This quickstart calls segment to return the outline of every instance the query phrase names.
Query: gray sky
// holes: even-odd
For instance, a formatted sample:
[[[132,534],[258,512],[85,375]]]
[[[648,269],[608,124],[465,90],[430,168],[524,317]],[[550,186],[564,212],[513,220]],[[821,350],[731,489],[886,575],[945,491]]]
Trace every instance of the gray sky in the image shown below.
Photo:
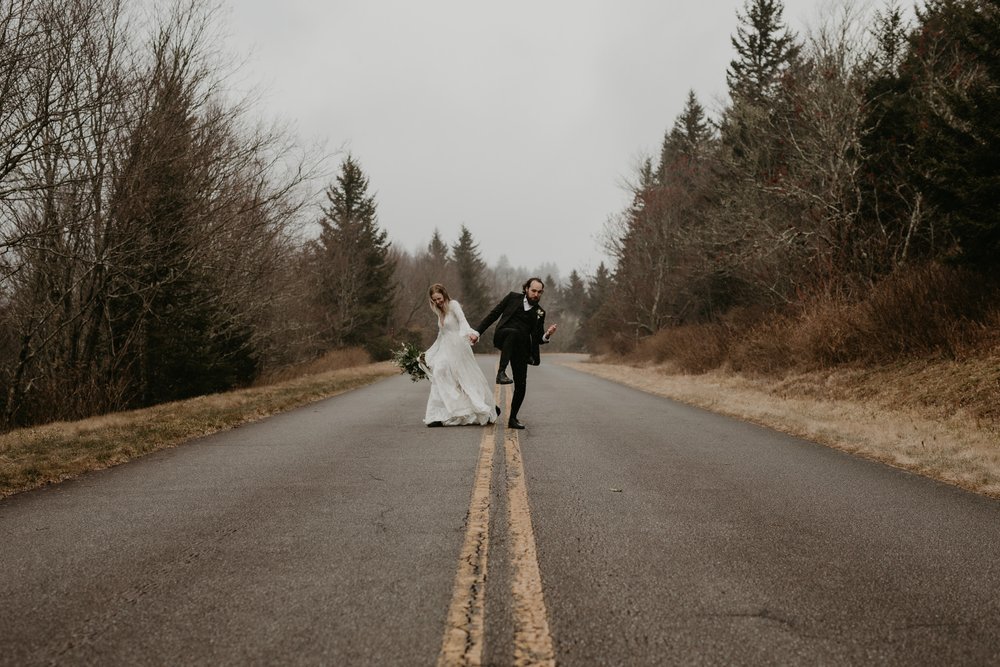
[[[725,72],[733,53],[730,42],[743,0],[510,0],[500,3],[454,0],[233,0],[227,19],[228,50],[249,60],[242,74],[263,92],[258,109],[291,125],[303,143],[325,142],[331,150],[343,146],[360,161],[376,194],[380,223],[397,246],[413,251],[424,246],[437,226],[448,243],[456,241],[461,223],[469,227],[489,265],[505,254],[513,265],[533,269],[545,262],[555,262],[563,278],[574,268],[589,275],[605,257],[599,240],[607,218],[623,209],[629,199],[622,186],[642,155],[654,154],[691,88],[710,111],[718,108],[725,93]],[[789,27],[801,33],[815,23],[824,0],[784,0]]]

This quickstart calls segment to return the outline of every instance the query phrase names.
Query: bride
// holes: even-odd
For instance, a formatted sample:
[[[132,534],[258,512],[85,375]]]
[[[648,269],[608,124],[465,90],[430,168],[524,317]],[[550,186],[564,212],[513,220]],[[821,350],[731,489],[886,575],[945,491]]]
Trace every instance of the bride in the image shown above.
[[[444,426],[474,424],[485,425],[495,422],[500,410],[494,403],[492,387],[479,367],[472,352],[470,335],[477,333],[469,325],[459,303],[451,299],[443,284],[434,284],[428,289],[431,306],[438,319],[438,336],[432,345],[423,355],[423,367],[431,383],[424,421],[429,426]]]

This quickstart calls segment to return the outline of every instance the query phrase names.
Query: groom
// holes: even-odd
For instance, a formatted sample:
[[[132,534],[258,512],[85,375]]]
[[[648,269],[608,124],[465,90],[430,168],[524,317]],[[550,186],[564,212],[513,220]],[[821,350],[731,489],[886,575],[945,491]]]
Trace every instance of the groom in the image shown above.
[[[558,327],[554,324],[546,330],[544,326],[545,313],[538,305],[544,290],[544,285],[541,279],[534,277],[523,283],[522,293],[512,292],[499,302],[475,329],[478,335],[472,334],[474,343],[494,322],[498,321],[494,336],[494,346],[502,351],[496,380],[498,384],[515,384],[507,428],[520,429],[526,428],[516,417],[524,399],[526,390],[527,366],[540,364],[539,345],[547,342]],[[509,363],[513,374],[513,381],[505,373]]]

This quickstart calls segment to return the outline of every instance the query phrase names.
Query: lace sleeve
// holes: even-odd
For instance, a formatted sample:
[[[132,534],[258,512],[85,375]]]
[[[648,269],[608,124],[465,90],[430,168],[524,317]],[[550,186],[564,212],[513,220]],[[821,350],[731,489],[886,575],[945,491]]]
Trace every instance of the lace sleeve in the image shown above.
[[[478,335],[478,333],[470,326],[458,301],[452,299],[450,306],[458,322],[461,335],[466,336],[474,333]]]

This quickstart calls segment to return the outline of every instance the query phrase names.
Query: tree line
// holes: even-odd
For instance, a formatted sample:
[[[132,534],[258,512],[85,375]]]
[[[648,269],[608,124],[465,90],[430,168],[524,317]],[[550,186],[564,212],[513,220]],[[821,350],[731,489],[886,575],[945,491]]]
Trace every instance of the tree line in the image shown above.
[[[779,0],[749,0],[740,14],[728,80],[731,102],[712,118],[693,93],[664,138],[658,156],[637,169],[631,205],[609,223],[605,247],[612,262],[585,276],[574,269],[564,281],[555,266],[515,267],[504,257],[489,267],[470,229],[462,224],[452,240],[435,229],[425,248],[410,253],[393,245],[378,221],[377,205],[359,159],[347,154],[316,204],[311,184],[324,180],[325,160],[305,154],[286,132],[254,122],[252,106],[227,90],[225,61],[217,50],[217,11],[198,0],[177,0],[151,16],[139,16],[125,0],[13,0],[0,9],[0,430],[148,405],[252,384],[268,372],[306,362],[336,348],[359,345],[381,360],[403,341],[428,344],[437,331],[425,290],[441,281],[475,318],[531,274],[544,277],[547,309],[563,328],[550,349],[623,352],[665,331],[737,321],[759,322],[818,298],[861,299],[902,281],[899,276],[931,262],[960,272],[961,279],[911,284],[909,310],[928,294],[991,284],[1000,254],[996,199],[1000,10],[996,1],[934,0],[919,8],[911,26],[891,4],[878,13],[874,29],[847,8],[802,39],[785,28]],[[968,299],[960,317],[977,318],[985,299]]]
[[[227,88],[227,60],[218,50],[219,9],[198,0],[177,0],[147,16],[125,0],[13,0],[0,9],[0,430],[155,404],[249,385],[271,371],[310,361],[334,349],[358,345],[383,360],[400,341],[430,342],[436,332],[425,297],[428,284],[444,281],[471,313],[486,313],[494,298],[523,281],[524,270],[508,266],[487,267],[469,230],[465,226],[451,245],[435,232],[425,253],[411,254],[393,247],[377,220],[377,205],[359,160],[347,154],[315,206],[314,183],[322,180],[327,158],[308,156],[287,133],[254,120],[254,108]]]
[[[251,123],[247,105],[229,100],[215,43],[216,11],[195,0],[180,0],[150,16],[140,15],[123,0],[13,0],[0,9],[0,384],[0,427],[78,417],[102,411],[147,405],[247,383],[283,344],[295,291],[290,259],[296,251],[294,220],[305,202],[300,189],[313,168],[283,132]]]
[[[486,262],[472,233],[466,225],[461,225],[457,239],[449,244],[436,228],[425,249],[412,253],[395,249],[391,252],[398,287],[397,298],[388,340],[427,344],[436,336],[436,318],[428,307],[428,285],[438,282],[444,284],[452,297],[460,301],[473,327],[508,291],[520,291],[523,282],[530,276],[540,277],[545,285],[545,308],[560,325],[562,333],[547,346],[548,351],[584,351],[583,324],[597,309],[610,281],[610,271],[602,264],[593,277],[586,277],[574,268],[565,279],[560,275],[558,267],[550,263],[529,269],[523,266],[513,266],[504,255],[491,267]],[[488,352],[492,350],[492,333],[488,331],[477,345],[477,351]]]
[[[1000,2],[981,0],[929,0],[918,6],[912,19],[894,2],[868,15],[847,1],[801,37],[787,27],[781,0],[747,0],[738,15],[738,29],[731,39],[735,55],[726,73],[729,101],[711,116],[692,91],[664,137],[657,156],[643,161],[634,174],[631,205],[608,223],[605,246],[613,261],[610,295],[586,325],[590,349],[627,351],[651,336],[680,327],[721,323],[747,329],[771,317],[799,316],[817,303],[858,304],[881,290],[896,289],[901,304],[917,313],[919,300],[962,301],[963,295],[935,293],[939,286],[959,284],[969,294],[964,306],[941,305],[939,310],[974,323],[996,296],[982,293],[982,284],[995,284],[1000,266],[1000,113]],[[905,282],[911,293],[899,292]]]

